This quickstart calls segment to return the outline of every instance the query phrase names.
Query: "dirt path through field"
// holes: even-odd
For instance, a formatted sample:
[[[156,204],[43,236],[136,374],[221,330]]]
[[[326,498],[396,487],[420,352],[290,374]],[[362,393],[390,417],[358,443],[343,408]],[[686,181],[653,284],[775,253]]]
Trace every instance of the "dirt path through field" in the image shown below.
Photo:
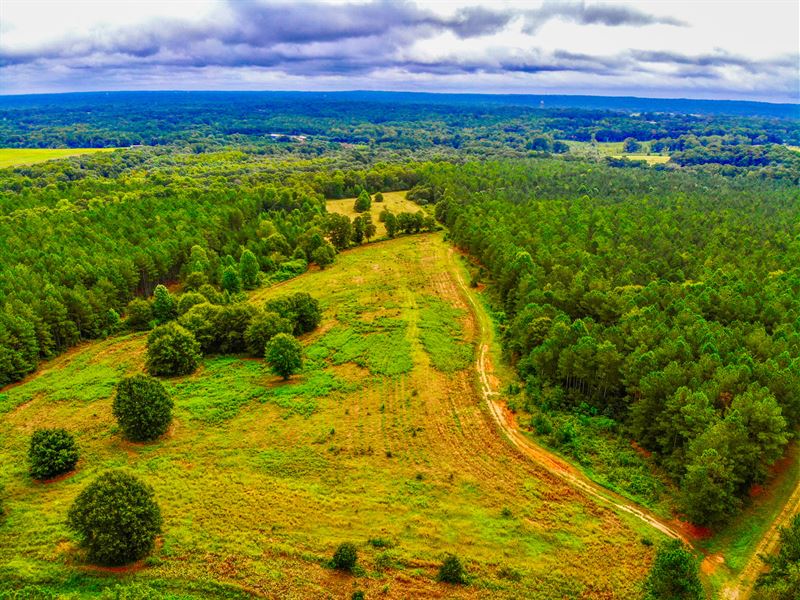
[[[503,402],[495,398],[499,395],[497,389],[497,380],[494,376],[490,358],[491,325],[486,314],[478,305],[465,283],[455,259],[456,254],[451,247],[449,254],[451,261],[452,272],[472,310],[479,328],[479,351],[476,363],[476,370],[479,376],[482,395],[488,406],[494,421],[510,442],[519,452],[568,484],[593,498],[610,505],[616,509],[630,514],[665,534],[691,545],[691,535],[672,523],[666,523],[645,509],[632,504],[616,494],[591,481],[576,469],[551,452],[534,443],[517,428],[513,415],[507,411]]]

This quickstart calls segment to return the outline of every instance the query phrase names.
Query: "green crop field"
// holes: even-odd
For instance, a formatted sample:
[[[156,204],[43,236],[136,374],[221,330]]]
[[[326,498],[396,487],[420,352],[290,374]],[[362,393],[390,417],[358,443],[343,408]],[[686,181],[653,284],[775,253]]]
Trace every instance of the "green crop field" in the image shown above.
[[[33,148],[0,148],[0,168],[33,164],[58,159],[87,154],[112,151],[117,148],[75,148],[53,149],[49,148],[45,149]]]
[[[662,164],[668,162],[671,158],[666,154],[651,154],[646,152],[628,153],[623,153],[623,142],[602,142],[592,143],[588,142],[568,141],[570,152],[579,156],[597,158],[603,157],[616,158],[625,158],[631,160],[640,160],[645,161],[649,164]],[[648,147],[644,143],[643,147]]]
[[[29,378],[0,392],[0,481],[5,484],[7,517],[0,540],[0,577],[37,586],[73,599],[134,581],[154,588],[160,597],[236,597],[253,594],[274,598],[349,598],[353,590],[366,590],[368,598],[626,598],[634,596],[650,565],[654,551],[641,538],[659,539],[654,531],[587,498],[527,460],[501,437],[478,394],[473,360],[479,324],[455,275],[463,270],[462,260],[435,233],[370,244],[341,254],[333,266],[251,294],[255,304],[284,293],[307,291],[319,299],[325,315],[319,329],[303,338],[306,356],[305,369],[286,383],[269,373],[262,360],[208,356],[194,375],[165,380],[176,404],[174,424],[163,439],[142,445],[123,441],[110,411],[115,382],[143,368],[145,334],[130,334],[80,346],[43,366]],[[124,467],[153,486],[164,516],[164,531],[152,556],[131,568],[111,570],[86,566],[64,523],[67,509],[80,490],[105,469]],[[83,455],[74,474],[50,483],[35,483],[27,474],[26,455],[30,433],[43,426],[63,426],[75,433]],[[445,552],[455,552],[465,561],[472,585],[455,588],[435,582],[436,570]],[[336,546],[347,540],[358,545],[360,568],[354,576],[334,572],[326,564]]]

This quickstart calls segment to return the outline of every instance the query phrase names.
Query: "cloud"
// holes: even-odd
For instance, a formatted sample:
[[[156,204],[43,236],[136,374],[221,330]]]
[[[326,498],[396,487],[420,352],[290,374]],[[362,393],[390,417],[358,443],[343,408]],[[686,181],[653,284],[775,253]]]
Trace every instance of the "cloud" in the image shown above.
[[[736,88],[730,73],[745,73],[760,85],[790,92],[797,84],[797,56],[757,60],[720,51],[693,55],[667,50],[650,49],[594,54],[536,47],[536,33],[547,22],[560,20],[586,27],[683,27],[687,24],[673,17],[648,14],[627,4],[548,1],[533,9],[519,10],[487,4],[464,6],[444,15],[406,0],[380,0],[364,3],[333,4],[319,0],[289,1],[228,0],[215,15],[193,20],[164,19],[137,26],[93,29],[81,35],[69,35],[32,48],[0,47],[0,86],[22,86],[27,79],[64,82],[59,85],[81,88],[81,81],[113,82],[123,87],[162,86],[176,82],[197,81],[188,87],[215,87],[229,81],[298,81],[299,77],[322,82],[337,81],[345,88],[368,87],[374,81],[385,82],[388,75],[404,80],[493,81],[506,76],[516,86],[533,80],[544,85],[555,80],[568,87],[571,78],[582,85],[603,84],[599,91],[639,80],[652,84],[697,87],[712,85]],[[497,47],[478,44],[467,52],[447,49],[447,40],[494,39],[500,40]],[[513,47],[502,44],[503,36],[516,29],[527,35],[531,42]],[[435,51],[420,51],[418,41],[435,41]]]

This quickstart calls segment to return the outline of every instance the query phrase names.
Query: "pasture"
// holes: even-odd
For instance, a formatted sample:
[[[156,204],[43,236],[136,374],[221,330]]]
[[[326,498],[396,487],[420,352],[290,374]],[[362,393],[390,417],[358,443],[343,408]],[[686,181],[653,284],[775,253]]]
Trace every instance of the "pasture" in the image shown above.
[[[0,168],[4,168],[17,166],[34,164],[52,160],[65,158],[87,154],[112,151],[117,148],[65,148],[61,149],[43,148],[0,148]]]

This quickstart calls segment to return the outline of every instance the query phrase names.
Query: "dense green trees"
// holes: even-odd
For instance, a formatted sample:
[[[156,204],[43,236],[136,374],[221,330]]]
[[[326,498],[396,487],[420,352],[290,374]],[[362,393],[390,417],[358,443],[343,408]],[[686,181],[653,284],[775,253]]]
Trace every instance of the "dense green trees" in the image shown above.
[[[29,463],[29,471],[32,478],[41,480],[49,479],[70,471],[75,467],[79,458],[79,450],[73,435],[64,429],[58,428],[56,429],[37,429],[31,437],[28,455]]]
[[[584,427],[605,419],[604,430],[633,436],[680,485],[682,510],[696,523],[720,523],[737,510],[752,484],[764,481],[769,466],[782,454],[793,429],[800,423],[800,295],[798,228],[796,191],[789,184],[714,176],[588,168],[578,164],[539,161],[535,164],[509,163],[431,167],[423,177],[429,187],[446,190],[435,211],[457,245],[473,254],[494,281],[493,288],[507,323],[503,336],[506,350],[526,382],[525,403],[543,425],[551,415],[576,415]],[[545,434],[583,461],[585,457],[573,424],[571,432],[559,429]]]
[[[121,471],[109,471],[100,476],[78,495],[68,513],[68,525],[78,536],[81,547],[87,550],[88,560],[102,565],[115,566],[126,564],[143,558],[154,548],[156,536],[161,532],[162,520],[160,510],[154,499],[153,489],[131,475]]]
[[[291,335],[284,333],[278,333],[267,343],[265,351],[265,358],[274,373],[287,380],[302,367],[303,350],[299,342]]]
[[[138,442],[154,440],[166,432],[171,425],[173,402],[163,385],[158,379],[141,374],[125,378],[118,383],[112,406],[113,413],[127,439]]]
[[[322,313],[318,301],[307,293],[301,292],[291,295],[281,296],[268,300],[264,307],[266,311],[275,312],[290,322],[292,326],[292,333],[296,336],[313,331],[320,324]]]

